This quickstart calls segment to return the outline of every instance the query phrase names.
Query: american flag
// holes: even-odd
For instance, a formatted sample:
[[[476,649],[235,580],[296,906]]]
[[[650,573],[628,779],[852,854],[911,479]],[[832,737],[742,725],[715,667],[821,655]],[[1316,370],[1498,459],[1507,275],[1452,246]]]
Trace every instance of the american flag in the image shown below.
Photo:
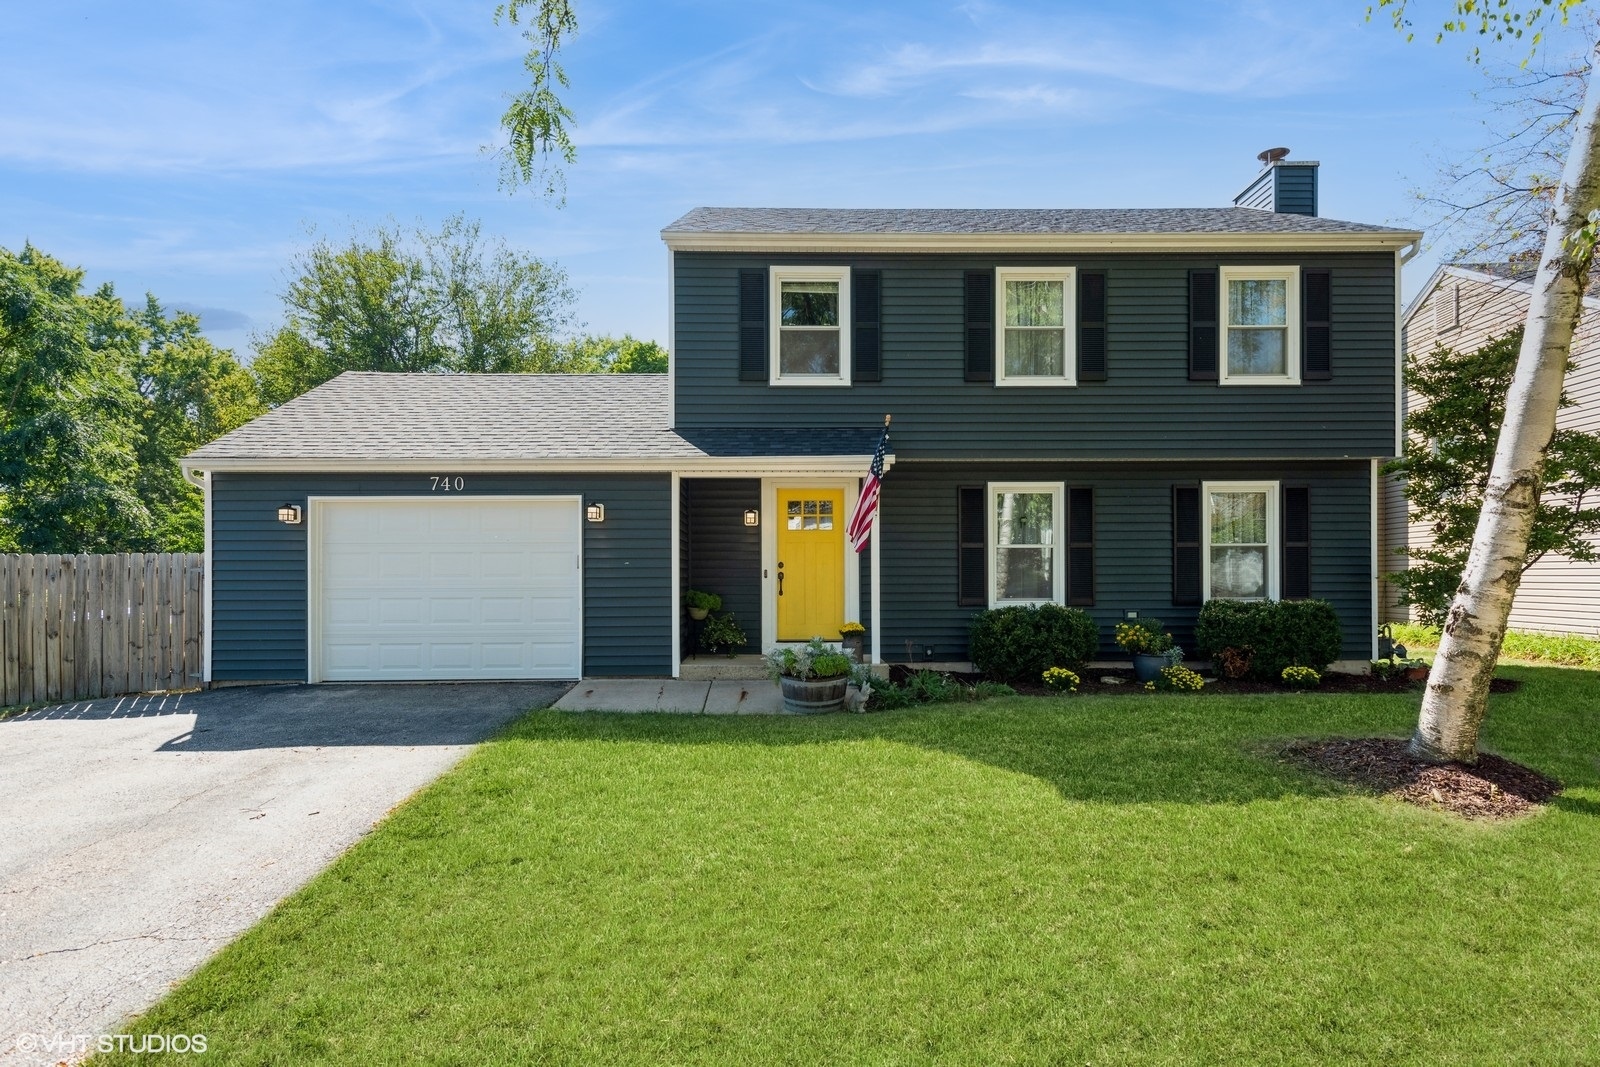
[[[884,458],[889,436],[887,424],[876,448],[868,473],[847,526],[847,535],[854,551],[860,553],[868,544],[877,510],[882,478],[884,471]]]

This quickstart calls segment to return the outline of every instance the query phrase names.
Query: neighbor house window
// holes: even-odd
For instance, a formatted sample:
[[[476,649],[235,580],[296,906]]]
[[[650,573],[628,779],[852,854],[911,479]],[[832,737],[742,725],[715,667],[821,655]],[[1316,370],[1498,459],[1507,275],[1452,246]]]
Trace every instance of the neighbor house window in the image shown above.
[[[989,485],[991,606],[1012,604],[1063,603],[1063,552],[1060,539],[1063,528],[1063,488],[1061,483],[1022,483]]]
[[[1299,269],[1295,267],[1225,267],[1220,270],[1223,325],[1220,384],[1298,384],[1300,380],[1299,353],[1300,314],[1299,309]]]
[[[850,376],[850,270],[846,267],[774,267],[771,272],[771,307],[773,311],[771,365],[771,383],[784,385],[848,385]]]
[[[1072,346],[1074,301],[1071,269],[1023,269],[1003,268],[996,271],[996,318],[1000,325],[996,338],[996,385],[1074,385],[1075,354]]]
[[[1206,599],[1264,600],[1277,598],[1278,518],[1278,483],[1206,483],[1203,488],[1207,537],[1203,579]]]

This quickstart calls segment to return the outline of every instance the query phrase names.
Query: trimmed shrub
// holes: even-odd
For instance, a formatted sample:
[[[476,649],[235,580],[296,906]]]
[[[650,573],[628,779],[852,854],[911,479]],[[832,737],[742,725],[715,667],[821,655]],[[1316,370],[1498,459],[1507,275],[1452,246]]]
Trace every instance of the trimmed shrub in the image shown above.
[[[1041,677],[1046,669],[1056,665],[1078,670],[1094,656],[1099,644],[1099,629],[1092,617],[1080,609],[1047,604],[1038,606],[1017,606],[986,610],[974,616],[971,626],[969,654],[975,667],[990,678],[1002,681],[1032,681]]]
[[[1336,612],[1328,602],[1320,600],[1266,601],[1252,602],[1211,600],[1201,608],[1194,631],[1199,654],[1211,658],[1221,674],[1225,666],[1237,670],[1241,656],[1248,657],[1248,678],[1280,684],[1285,667],[1304,666],[1321,672],[1337,659],[1342,646],[1342,633]]]

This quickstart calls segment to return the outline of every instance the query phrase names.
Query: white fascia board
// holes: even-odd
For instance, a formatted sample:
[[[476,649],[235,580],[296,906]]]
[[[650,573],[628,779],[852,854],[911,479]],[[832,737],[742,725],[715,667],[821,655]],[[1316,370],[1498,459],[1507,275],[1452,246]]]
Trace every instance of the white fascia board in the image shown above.
[[[1286,252],[1390,251],[1421,241],[1421,232],[1405,231],[1373,233],[1175,234],[1136,233],[1124,234],[907,234],[901,233],[819,234],[662,231],[662,239],[672,251],[698,251],[832,253],[900,251],[917,252],[1192,252],[1267,251]]]
[[[781,457],[593,459],[469,459],[445,457],[394,459],[216,458],[191,457],[182,464],[187,477],[191,472],[276,473],[449,473],[681,473],[701,476],[776,473],[834,474],[861,476],[873,459],[871,454],[807,457]],[[885,469],[893,466],[893,456],[885,456]]]

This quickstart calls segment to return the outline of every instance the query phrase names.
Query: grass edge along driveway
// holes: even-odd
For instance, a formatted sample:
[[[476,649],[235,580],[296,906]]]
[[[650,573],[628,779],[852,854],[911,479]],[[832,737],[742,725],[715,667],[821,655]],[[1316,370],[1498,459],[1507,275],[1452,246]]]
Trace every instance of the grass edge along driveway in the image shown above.
[[[1598,675],[1554,668],[1512,668],[1523,689],[1493,698],[1485,745],[1563,779],[1568,791],[1544,814],[1488,827],[1346,791],[1271,758],[1273,738],[1406,733],[1415,720],[1414,696],[1146,696],[1034,699],[803,719],[531,714],[397,811],[381,828],[136,1023],[135,1033],[206,1033],[209,1058],[224,1062],[683,1063],[1406,1063],[1582,1062],[1600,1058],[1600,1018],[1591,995],[1600,960],[1600,779],[1596,772]]]

